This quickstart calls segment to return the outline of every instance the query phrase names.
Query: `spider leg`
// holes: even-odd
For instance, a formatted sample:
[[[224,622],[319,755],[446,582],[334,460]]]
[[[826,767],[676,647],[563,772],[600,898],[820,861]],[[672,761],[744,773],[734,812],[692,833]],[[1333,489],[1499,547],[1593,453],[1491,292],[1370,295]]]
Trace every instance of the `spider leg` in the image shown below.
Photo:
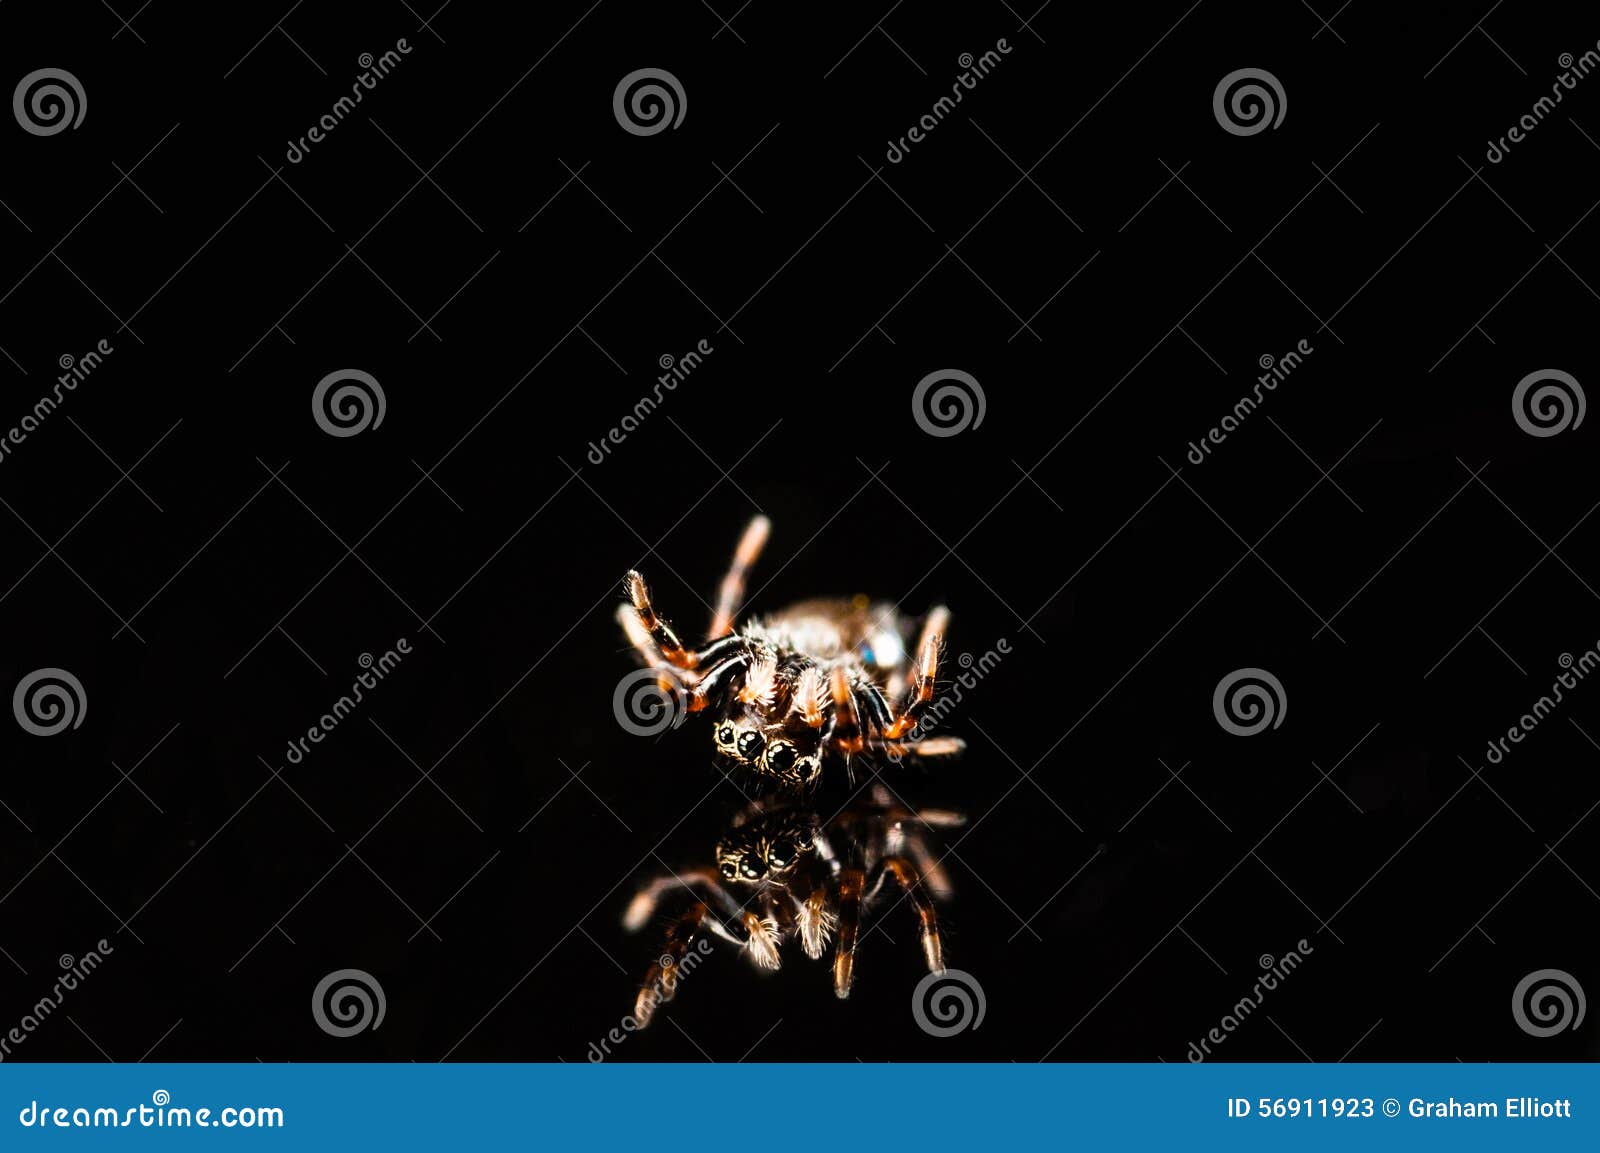
[[[636,997],[633,1015],[641,1029],[649,1025],[659,1004],[672,1000],[675,995],[681,963],[689,953],[697,938],[720,925],[704,902],[697,900],[668,927],[662,954],[651,963],[642,980]]]
[[[719,588],[718,600],[709,636],[713,642],[733,632],[735,615],[743,598],[748,571],[759,555],[770,533],[771,523],[767,517],[758,514],[747,526],[736,550],[735,557]]]
[[[954,810],[925,808],[917,810],[912,816],[915,821],[930,828],[954,828],[964,826],[968,820],[966,814]]]
[[[630,570],[625,576],[625,589],[635,615],[635,627],[624,620],[624,626],[632,642],[646,654],[648,660],[652,655],[641,642],[641,638],[647,638],[654,654],[674,668],[688,670],[696,668],[695,654],[686,649],[672,628],[655,610],[648,587],[642,575],[636,570]]]
[[[940,757],[957,755],[965,750],[967,744],[963,739],[952,736],[937,736],[918,741],[888,741],[870,740],[863,746],[869,750],[883,752],[894,758],[913,757]]]
[[[904,837],[905,846],[916,865],[918,871],[929,893],[936,899],[946,899],[954,892],[949,877],[940,860],[934,856],[920,831],[908,830]]]
[[[715,641],[698,651],[681,650],[679,660],[671,660],[662,649],[640,610],[629,604],[618,606],[617,617],[628,638],[647,666],[662,671],[658,683],[665,694],[680,689],[687,690],[687,712],[698,712],[715,702],[726,688],[730,674],[750,661],[749,644],[743,637],[731,636]],[[658,616],[656,620],[660,628],[670,629]]]
[[[623,921],[625,928],[633,932],[652,917],[663,894],[678,887],[704,890],[744,932],[744,937],[729,929],[704,900],[697,896],[689,907],[670,922],[661,954],[652,962],[640,984],[633,1014],[641,1029],[649,1024],[658,1005],[674,998],[681,964],[699,937],[709,933],[739,947],[759,968],[777,968],[781,931],[775,918],[745,910],[708,870],[697,870],[652,880],[632,900]]]
[[[949,618],[949,610],[940,605],[930,612],[924,626],[918,649],[918,656],[914,680],[906,701],[893,721],[884,731],[884,737],[889,740],[897,740],[913,730],[921,714],[933,697],[938,669],[940,652]]]
[[[651,662],[663,661],[677,669],[692,670],[731,647],[743,647],[743,639],[729,636],[727,630],[710,638],[706,647],[697,651],[685,647],[673,628],[656,610],[648,585],[638,570],[628,570],[623,585],[633,613],[624,605],[619,615],[629,639]]]
[[[944,972],[942,940],[933,903],[915,866],[903,857],[889,855],[880,862],[870,896],[875,897],[886,880],[894,880],[913,903],[919,918],[921,942],[925,959],[931,973]]]
[[[859,934],[861,902],[865,876],[859,868],[846,868],[839,874],[838,885],[837,926],[838,936],[835,952],[834,981],[836,996],[841,999],[849,998],[854,976],[854,956]]]
[[[742,914],[742,905],[724,888],[715,874],[711,870],[697,869],[658,877],[643,886],[631,900],[624,915],[623,924],[626,931],[637,932],[655,916],[662,896],[682,888],[695,892],[702,892],[722,908],[726,917],[739,918]]]
[[[730,937],[740,944],[746,957],[760,969],[777,970],[781,962],[779,947],[782,941],[782,931],[775,917],[769,914],[765,916],[746,910],[739,917],[745,933],[745,938]]]
[[[804,951],[811,960],[820,959],[838,922],[838,917],[829,904],[826,885],[819,885],[802,899],[796,892],[789,895],[793,904],[793,920]]]
[[[854,690],[843,666],[834,668],[829,682],[834,704],[834,722],[828,741],[838,751],[848,756],[865,746]]]
[[[687,693],[687,711],[691,713],[698,712],[717,702],[730,685],[730,678],[733,672],[749,663],[752,654],[746,649],[713,663]],[[710,655],[714,650],[724,646],[725,642],[718,642],[703,652]],[[727,638],[738,643],[735,648],[743,647],[743,638]]]

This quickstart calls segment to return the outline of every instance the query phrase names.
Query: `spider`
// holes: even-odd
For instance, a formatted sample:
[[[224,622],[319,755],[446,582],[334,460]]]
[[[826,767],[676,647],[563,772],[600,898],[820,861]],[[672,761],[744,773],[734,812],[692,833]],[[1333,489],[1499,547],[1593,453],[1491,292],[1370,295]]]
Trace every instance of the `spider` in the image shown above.
[[[697,649],[687,648],[655,608],[644,578],[635,570],[625,576],[626,604],[619,606],[618,617],[629,639],[648,665],[662,672],[662,690],[682,694],[687,712],[712,711],[715,749],[783,789],[805,789],[818,783],[827,753],[842,757],[848,767],[855,753],[929,757],[957,754],[966,743],[950,736],[914,740],[916,723],[932,699],[949,612],[941,605],[927,614],[915,650],[907,649],[911,626],[891,604],[872,605],[867,598],[805,601],[734,631],[735,612],[743,598],[746,576],[770,533],[769,519],[759,515],[747,526],[720,589],[707,644]]]
[[[661,876],[644,885],[631,901],[622,920],[627,931],[638,931],[655,915],[663,897],[682,887],[694,895],[688,907],[669,922],[662,954],[647,970],[636,999],[634,1016],[641,1028],[649,1023],[659,1003],[672,999],[677,990],[681,962],[705,933],[735,945],[760,969],[775,970],[780,966],[780,945],[796,938],[809,959],[820,959],[836,935],[832,977],[837,998],[851,995],[862,916],[896,891],[910,901],[918,917],[922,953],[930,973],[943,973],[947,966],[934,902],[950,896],[949,880],[927,844],[927,830],[961,826],[966,816],[949,810],[913,810],[895,800],[878,784],[870,800],[857,801],[826,821],[801,804],[783,804],[769,809],[756,801],[738,815],[715,848],[715,868],[698,868]]]

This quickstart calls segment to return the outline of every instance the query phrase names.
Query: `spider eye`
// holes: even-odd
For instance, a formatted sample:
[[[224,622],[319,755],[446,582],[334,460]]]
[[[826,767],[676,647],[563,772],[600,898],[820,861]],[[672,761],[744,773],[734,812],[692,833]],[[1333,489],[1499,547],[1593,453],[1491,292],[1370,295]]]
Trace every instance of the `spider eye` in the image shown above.
[[[792,744],[780,741],[774,743],[767,749],[766,762],[769,768],[778,773],[787,774],[797,761],[797,752]]]
[[[783,868],[793,863],[797,858],[797,851],[794,842],[787,838],[781,838],[770,845],[767,856],[769,862],[776,867]]]
[[[734,725],[729,722],[724,722],[715,729],[714,738],[717,746],[724,751],[733,751],[736,732]]]
[[[766,873],[766,864],[761,858],[753,854],[748,854],[742,860],[739,867],[740,873],[748,879],[758,879]]]
[[[815,779],[820,769],[820,761],[818,757],[808,756],[799,759],[796,763],[795,774],[804,782],[809,784]]]
[[[723,876],[729,879],[734,879],[738,871],[736,865],[732,862],[724,862],[721,866],[720,870]]]
[[[737,750],[739,755],[747,760],[755,760],[762,752],[765,746],[765,739],[759,732],[747,731],[738,736],[737,742]]]

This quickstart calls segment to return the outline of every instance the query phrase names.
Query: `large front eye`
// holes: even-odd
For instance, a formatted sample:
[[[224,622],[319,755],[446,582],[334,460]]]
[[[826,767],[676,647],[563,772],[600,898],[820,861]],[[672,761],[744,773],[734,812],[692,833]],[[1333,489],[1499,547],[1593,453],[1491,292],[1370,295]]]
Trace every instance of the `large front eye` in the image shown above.
[[[760,733],[753,731],[745,731],[737,737],[737,753],[747,761],[754,761],[761,753],[765,745],[764,737]]]
[[[779,838],[769,846],[767,857],[771,865],[777,868],[784,868],[792,864],[798,858],[795,843],[788,838]]]
[[[820,769],[820,759],[815,756],[807,756],[799,759],[795,766],[795,775],[803,782],[809,784],[816,778]]]
[[[743,857],[740,863],[739,870],[744,877],[753,880],[761,878],[766,872],[766,863],[759,857],[752,853]]]
[[[737,874],[737,867],[733,862],[729,861],[723,863],[720,868],[722,875],[726,878],[732,880]]]
[[[733,753],[736,748],[735,742],[737,733],[734,725],[730,722],[724,721],[715,729],[714,738],[718,749],[726,753]]]
[[[769,746],[766,753],[766,764],[772,770],[780,774],[787,774],[797,761],[798,757],[795,747],[786,741],[778,741]]]

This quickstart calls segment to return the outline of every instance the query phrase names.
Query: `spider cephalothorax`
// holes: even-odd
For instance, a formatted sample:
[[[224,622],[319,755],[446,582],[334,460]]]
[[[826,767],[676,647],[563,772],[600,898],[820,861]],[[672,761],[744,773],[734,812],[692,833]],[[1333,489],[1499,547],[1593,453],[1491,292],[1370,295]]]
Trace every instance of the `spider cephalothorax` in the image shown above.
[[[660,1004],[676,995],[680,963],[706,933],[737,946],[759,969],[778,969],[782,944],[794,939],[813,961],[834,945],[833,980],[837,997],[849,997],[855,978],[855,957],[865,915],[882,907],[886,913],[905,901],[916,914],[924,960],[931,973],[945,970],[944,947],[934,903],[950,895],[948,878],[927,842],[930,830],[961,825],[966,818],[948,810],[913,810],[893,798],[880,783],[867,800],[855,801],[826,821],[805,806],[783,805],[769,809],[756,802],[738,816],[715,847],[716,868],[690,868],[661,876],[642,887],[629,904],[623,923],[630,930],[642,929],[669,896],[687,893],[688,903],[668,924],[663,951],[647,972],[636,1000],[635,1017],[642,1028]]]
[[[643,576],[631,571],[624,582],[629,601],[618,612],[628,637],[648,663],[661,671],[665,684],[682,695],[687,712],[709,711],[713,717],[712,735],[718,751],[785,789],[814,786],[830,753],[846,760],[858,753],[933,756],[958,752],[965,744],[953,737],[913,740],[917,720],[932,699],[948,611],[939,606],[926,616],[916,648],[909,647],[910,626],[892,605],[872,605],[867,599],[806,601],[769,618],[751,621],[735,632],[734,620],[749,568],[764,545],[771,524],[759,516],[747,528],[722,586],[708,641],[700,650],[687,648],[655,609]]]

